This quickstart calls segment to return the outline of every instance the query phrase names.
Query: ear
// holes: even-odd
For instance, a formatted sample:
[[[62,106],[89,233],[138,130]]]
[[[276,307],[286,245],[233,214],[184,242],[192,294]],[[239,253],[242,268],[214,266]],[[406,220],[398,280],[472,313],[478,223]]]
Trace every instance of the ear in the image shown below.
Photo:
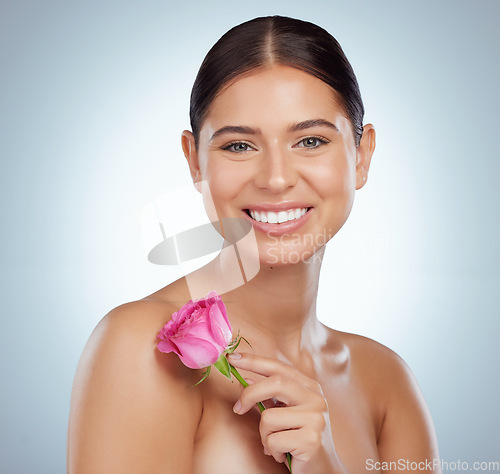
[[[194,136],[192,132],[187,130],[183,130],[181,138],[182,148],[186,159],[187,159],[189,167],[193,182],[196,188],[200,191],[197,185],[201,180],[201,174],[198,156],[198,153],[195,146],[195,141]]]
[[[366,183],[369,169],[376,142],[375,135],[376,137],[374,126],[371,124],[366,124],[363,128],[363,134],[357,149],[356,172],[356,189],[362,188]]]

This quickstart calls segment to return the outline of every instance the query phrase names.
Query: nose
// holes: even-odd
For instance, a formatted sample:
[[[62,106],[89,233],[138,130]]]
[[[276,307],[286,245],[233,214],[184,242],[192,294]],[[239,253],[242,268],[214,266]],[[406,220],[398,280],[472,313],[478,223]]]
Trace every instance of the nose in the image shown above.
[[[283,150],[276,147],[269,150],[261,156],[262,159],[255,179],[255,183],[259,188],[266,189],[273,193],[282,193],[296,184],[298,179],[298,175],[297,171],[294,167],[293,158],[290,154]]]

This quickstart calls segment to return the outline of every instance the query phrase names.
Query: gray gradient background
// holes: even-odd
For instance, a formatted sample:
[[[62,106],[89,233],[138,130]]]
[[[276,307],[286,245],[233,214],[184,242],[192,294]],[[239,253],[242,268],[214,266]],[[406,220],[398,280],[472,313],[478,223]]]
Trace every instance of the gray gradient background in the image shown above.
[[[181,275],[179,269],[150,265],[141,239],[140,210],[156,196],[190,182],[180,145],[180,133],[188,124],[189,93],[198,67],[209,48],[229,27],[256,16],[282,14],[313,21],[328,29],[342,44],[358,76],[366,108],[366,121],[375,123],[379,139],[367,185],[358,192],[350,220],[327,247],[317,313],[331,327],[372,337],[397,351],[413,369],[433,415],[443,460],[500,460],[498,311],[499,269],[498,180],[500,169],[498,148],[500,8],[499,1],[376,2],[318,1],[209,1],[204,3],[152,1],[103,2],[23,1],[0,2],[0,120],[1,192],[0,473],[56,473],[65,471],[65,447],[71,385],[78,358],[93,327],[113,306],[145,296]]]

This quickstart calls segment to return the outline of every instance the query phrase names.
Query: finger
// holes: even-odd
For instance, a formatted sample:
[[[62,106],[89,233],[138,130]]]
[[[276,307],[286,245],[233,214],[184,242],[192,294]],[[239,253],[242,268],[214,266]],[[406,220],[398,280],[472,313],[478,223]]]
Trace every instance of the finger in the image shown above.
[[[314,456],[321,444],[321,434],[311,429],[305,428],[300,429],[283,431],[272,433],[267,437],[267,451],[279,462],[285,462],[286,458],[286,453],[289,452],[296,461],[309,461]]]
[[[241,392],[240,397],[233,410],[239,414],[244,414],[249,410],[257,403],[266,400],[274,398],[288,406],[304,405],[311,406],[317,406],[318,410],[322,408],[320,404],[324,399],[321,395],[310,390],[306,387],[297,383],[295,380],[279,375],[273,375],[247,387]]]
[[[307,433],[323,433],[327,425],[327,421],[323,413],[306,411],[293,407],[288,408],[266,410],[262,413],[259,425],[259,430],[264,450],[273,455],[280,457],[281,452],[276,451],[276,446],[269,445],[269,438],[272,434],[285,431],[299,431],[300,434]],[[321,443],[321,435],[311,436],[308,441],[311,443],[315,441]],[[291,450],[296,449],[293,445],[283,447],[285,453]],[[310,449],[315,450],[320,446],[310,446]],[[304,449],[304,441],[300,446]]]
[[[288,431],[283,431],[272,433],[268,436],[266,440],[265,449],[278,463],[282,463],[286,462],[286,453],[290,452],[285,446],[290,446],[296,437],[292,434],[300,430],[290,430]]]
[[[239,352],[228,355],[229,362],[237,368],[266,376],[270,376],[279,374],[287,376],[306,386],[310,389],[322,393],[321,387],[317,381],[305,375],[293,367],[283,362],[276,359],[268,358],[248,353],[241,353]]]
[[[265,410],[261,415],[261,419],[259,425],[259,430],[264,447],[267,447],[267,439],[270,434],[281,431],[294,430],[306,428],[322,433],[327,425],[325,414],[320,412],[307,410],[297,407],[286,407],[284,408],[273,408]]]
[[[282,453],[274,452],[273,453],[268,443],[268,437],[273,433],[288,430],[301,428],[307,421],[306,417],[302,411],[298,411],[296,407],[288,407],[284,408],[273,408],[265,410],[261,415],[261,419],[259,425],[259,431],[265,454],[272,455],[277,461]]]

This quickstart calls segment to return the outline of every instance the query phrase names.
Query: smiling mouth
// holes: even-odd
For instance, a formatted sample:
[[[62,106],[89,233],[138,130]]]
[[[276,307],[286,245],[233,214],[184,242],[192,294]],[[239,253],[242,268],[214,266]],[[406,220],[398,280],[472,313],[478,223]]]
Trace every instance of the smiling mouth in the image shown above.
[[[258,222],[268,223],[275,224],[279,224],[298,219],[304,215],[312,208],[307,207],[305,208],[294,208],[284,211],[272,212],[274,211],[259,211],[248,209],[243,210],[254,220]]]

